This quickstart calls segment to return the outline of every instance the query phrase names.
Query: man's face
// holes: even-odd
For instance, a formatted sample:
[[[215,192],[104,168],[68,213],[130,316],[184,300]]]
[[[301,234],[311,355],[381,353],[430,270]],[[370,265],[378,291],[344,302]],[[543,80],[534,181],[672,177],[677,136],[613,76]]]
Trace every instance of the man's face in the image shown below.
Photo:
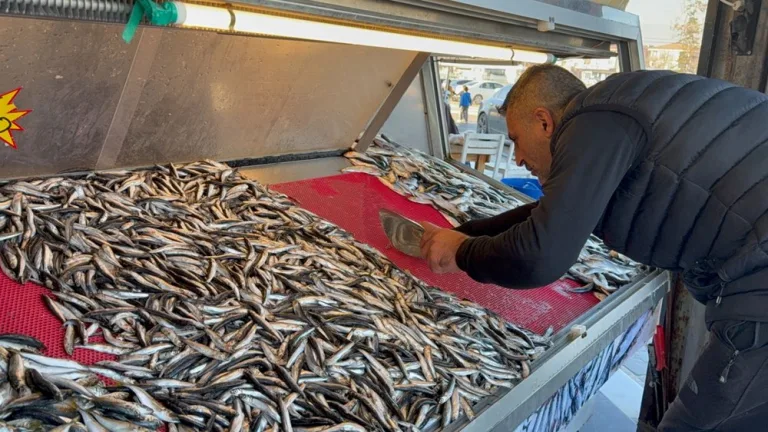
[[[506,120],[509,137],[514,143],[515,160],[518,166],[524,166],[544,183],[549,176],[552,157],[550,146],[550,140],[554,131],[555,125],[552,114],[547,108],[535,108],[533,112],[523,113],[513,110],[507,111]]]

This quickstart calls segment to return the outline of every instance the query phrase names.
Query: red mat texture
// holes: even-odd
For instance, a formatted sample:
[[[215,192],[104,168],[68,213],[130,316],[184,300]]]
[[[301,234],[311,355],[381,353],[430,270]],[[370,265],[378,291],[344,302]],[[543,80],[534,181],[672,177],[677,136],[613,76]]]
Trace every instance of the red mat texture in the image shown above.
[[[463,273],[438,275],[431,272],[422,260],[408,256],[392,248],[379,222],[378,211],[384,207],[416,221],[427,221],[442,227],[449,227],[447,221],[431,206],[414,203],[392,191],[373,176],[357,173],[350,173],[333,176],[274,185],[272,189],[283,193],[294,199],[303,207],[351,232],[360,241],[373,246],[381,251],[397,265],[430,284],[475,302],[499,314],[509,321],[541,333],[552,325],[557,331],[599,302],[591,293],[579,294],[569,292],[564,288],[580,286],[577,282],[561,280],[546,287],[530,290],[511,290],[492,285],[478,283]]]
[[[477,283],[464,274],[437,275],[431,272],[421,260],[407,256],[392,248],[379,224],[378,209],[388,208],[414,220],[431,222],[437,225],[447,227],[447,223],[437,211],[426,205],[413,203],[395,193],[382,184],[377,178],[363,174],[345,174],[276,185],[272,188],[290,196],[302,206],[348,230],[360,241],[372,245],[387,255],[394,263],[430,284],[476,302],[498,313],[510,321],[542,333],[549,325],[558,330],[599,302],[593,295],[568,293],[564,288],[579,285],[570,281],[560,281],[547,287],[533,290],[517,291]],[[64,330],[61,323],[48,310],[42,300],[42,295],[51,295],[47,289],[31,283],[20,285],[0,273],[0,333],[20,333],[39,338],[47,347],[46,355],[57,357],[66,357],[63,347]],[[76,348],[74,359],[89,365],[114,356]]]
[[[45,355],[62,358],[69,357],[64,351],[63,340],[65,332],[61,322],[48,310],[42,299],[43,295],[53,296],[48,289],[32,283],[21,285],[10,279],[0,271],[0,333],[19,333],[37,338],[46,345]],[[99,361],[114,359],[115,356],[84,349],[76,349],[72,358],[84,364],[89,365]],[[102,339],[94,337],[91,343],[99,343]]]

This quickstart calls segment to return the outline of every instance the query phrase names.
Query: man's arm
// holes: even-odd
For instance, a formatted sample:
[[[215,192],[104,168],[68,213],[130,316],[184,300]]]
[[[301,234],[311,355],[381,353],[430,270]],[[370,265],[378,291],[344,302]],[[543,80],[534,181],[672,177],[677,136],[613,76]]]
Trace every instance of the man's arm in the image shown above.
[[[533,202],[513,209],[495,216],[487,218],[469,221],[455,228],[455,230],[462,233],[473,237],[486,236],[495,236],[502,233],[511,227],[526,220],[531,215],[531,211],[538,205],[538,202]]]
[[[462,243],[456,255],[457,266],[478,281],[513,288],[531,288],[546,285],[561,277],[576,260],[581,249],[598,222],[615,190],[632,164],[639,142],[646,139],[642,127],[628,115],[611,112],[587,112],[568,122],[556,143],[550,177],[544,184],[544,195],[526,220],[511,227],[501,234],[471,238]]]

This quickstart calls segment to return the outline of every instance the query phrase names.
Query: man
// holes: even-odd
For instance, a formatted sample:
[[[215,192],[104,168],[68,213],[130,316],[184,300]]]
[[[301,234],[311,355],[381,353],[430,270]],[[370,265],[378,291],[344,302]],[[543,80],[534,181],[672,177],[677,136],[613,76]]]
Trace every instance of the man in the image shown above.
[[[468,123],[468,110],[471,104],[472,100],[471,95],[467,86],[463,86],[463,90],[460,94],[460,107],[461,109],[460,118],[464,123]]]
[[[450,101],[452,97],[453,97],[455,93],[453,87],[449,84],[448,83],[444,91],[444,99],[446,104],[450,104]]]
[[[449,135],[456,135],[460,133],[460,132],[453,118],[451,113],[451,109],[449,103],[444,102],[444,106],[446,122],[448,125],[448,131]]]
[[[465,271],[476,280],[512,288],[530,288],[549,284],[561,276],[574,263],[589,234],[595,233],[614,249],[638,261],[661,268],[681,272],[691,294],[706,306],[706,321],[712,337],[658,428],[663,431],[716,430],[768,430],[768,327],[762,323],[768,320],[768,96],[721,81],[663,71],[619,73],[588,89],[565,69],[550,65],[529,67],[509,94],[504,104],[510,140],[515,142],[516,163],[531,170],[543,183],[544,196],[539,201],[488,219],[473,221],[449,231],[426,224],[421,253],[435,272]]]

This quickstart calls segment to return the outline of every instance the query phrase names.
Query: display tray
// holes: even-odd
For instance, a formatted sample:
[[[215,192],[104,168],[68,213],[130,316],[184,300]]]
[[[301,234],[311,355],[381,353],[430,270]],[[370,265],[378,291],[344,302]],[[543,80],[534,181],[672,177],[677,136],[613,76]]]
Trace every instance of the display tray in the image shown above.
[[[449,225],[436,210],[429,206],[412,202],[390,190],[376,178],[363,174],[343,174],[332,176],[272,185],[272,189],[288,195],[305,208],[351,232],[359,241],[369,244],[381,251],[395,263],[428,283],[473,301],[498,313],[513,323],[541,332],[551,326],[557,331],[599,302],[591,293],[581,294],[569,292],[566,288],[579,286],[575,281],[562,280],[543,288],[528,290],[511,290],[496,286],[476,282],[464,274],[450,274],[438,275],[431,272],[422,260],[408,256],[391,247],[379,223],[378,210],[386,207],[416,221],[426,221],[445,227]],[[18,284],[0,272],[0,333],[20,333],[39,338],[48,348],[45,354],[55,357],[65,357],[62,343],[64,332],[62,325],[47,309],[42,300],[42,295],[51,295],[47,289],[32,283]],[[86,364],[114,357],[84,349],[77,349],[73,358]]]

